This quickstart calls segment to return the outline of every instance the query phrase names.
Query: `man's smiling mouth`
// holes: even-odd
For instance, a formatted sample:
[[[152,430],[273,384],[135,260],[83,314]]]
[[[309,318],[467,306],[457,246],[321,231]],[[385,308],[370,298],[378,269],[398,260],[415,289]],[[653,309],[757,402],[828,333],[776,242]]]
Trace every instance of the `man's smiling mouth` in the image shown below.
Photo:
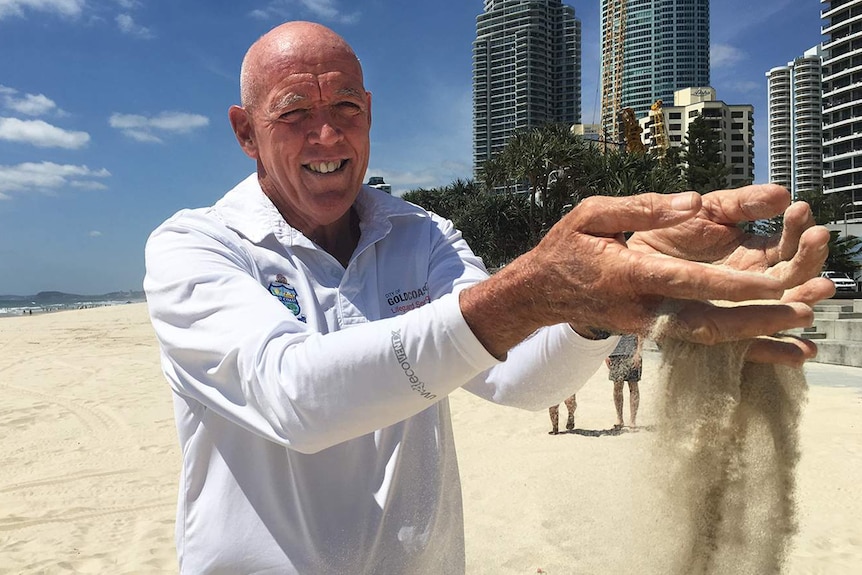
[[[340,160],[338,161],[334,161],[311,163],[305,165],[306,168],[313,172],[324,174],[334,172],[342,168],[346,162],[346,160]]]

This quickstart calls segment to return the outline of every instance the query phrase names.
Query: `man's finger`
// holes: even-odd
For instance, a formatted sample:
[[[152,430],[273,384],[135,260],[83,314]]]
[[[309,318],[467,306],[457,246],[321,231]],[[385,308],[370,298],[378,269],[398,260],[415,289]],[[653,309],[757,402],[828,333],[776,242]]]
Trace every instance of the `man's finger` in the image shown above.
[[[804,202],[795,202],[785,211],[783,221],[783,228],[780,241],[774,254],[769,254],[769,263],[773,264],[779,261],[786,261],[791,259],[796,253],[798,249],[800,239],[804,232],[815,225],[815,222],[809,206]]]
[[[774,184],[760,184],[746,186],[731,190],[722,190],[705,194],[703,198],[703,209],[708,215],[708,219],[715,222],[730,225],[735,225],[740,222],[771,218],[784,212],[791,202],[790,193],[784,188]]]
[[[598,236],[613,236],[621,232],[650,230],[672,226],[694,217],[701,210],[701,195],[695,192],[684,192],[676,194],[663,194],[649,193],[626,197],[593,197],[585,199],[567,217],[575,218],[577,229],[585,233]]]
[[[794,367],[801,367],[805,361],[816,357],[817,347],[812,341],[789,336],[777,336],[775,337],[761,337],[753,340],[746,354],[746,360],[755,363],[782,364]]]
[[[670,337],[707,345],[731,341],[735,341],[770,335],[788,330],[812,325],[814,317],[812,308],[802,303],[774,304],[754,304],[729,307],[718,306],[705,302],[689,302],[681,304],[664,329]]]
[[[824,226],[815,226],[806,229],[802,234],[795,249],[799,249],[786,261],[782,261],[771,267],[767,273],[779,278],[788,286],[798,285],[813,277],[817,276],[828,256],[828,246],[829,232]]]
[[[777,300],[783,295],[785,285],[782,279],[759,273],[742,271],[727,267],[698,263],[660,255],[633,253],[630,265],[631,285],[640,293],[657,295],[680,300],[717,300],[736,301],[759,300]]]
[[[815,277],[800,285],[787,290],[781,298],[781,303],[800,302],[812,306],[818,302],[831,297],[835,294],[835,286],[833,282],[826,278]]]

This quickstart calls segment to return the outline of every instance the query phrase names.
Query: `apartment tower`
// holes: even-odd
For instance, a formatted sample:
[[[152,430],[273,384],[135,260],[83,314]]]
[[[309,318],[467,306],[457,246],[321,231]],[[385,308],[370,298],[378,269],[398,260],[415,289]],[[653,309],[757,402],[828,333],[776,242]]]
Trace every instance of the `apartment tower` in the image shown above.
[[[602,0],[601,22],[602,32],[602,125],[615,142],[621,140],[619,114],[623,108],[631,108],[639,120],[648,115],[651,106],[658,98],[667,103],[673,102],[675,91],[686,88],[710,85],[710,35],[709,0]]]
[[[766,73],[768,80],[768,181],[780,184],[790,190],[795,198],[802,191],[820,191],[823,184],[822,175],[823,171],[821,65],[820,46],[811,49],[785,66],[776,67]]]
[[[581,118],[581,21],[575,17],[574,9],[557,0],[484,0],[484,12],[477,17],[477,34],[473,46],[473,116],[474,170],[477,174],[484,161],[503,148],[516,130],[535,128],[548,123],[578,124]]]
[[[722,159],[729,171],[727,182],[728,188],[735,188],[752,183],[754,178],[754,108],[751,104],[737,105],[730,105],[718,99],[716,91],[713,87],[691,87],[674,92],[673,105],[664,104],[661,110],[664,136],[671,147],[681,147],[685,141],[691,123],[698,117],[702,117],[706,123],[716,134],[720,142]],[[648,149],[654,152],[658,147],[655,114],[639,119]]]
[[[822,45],[823,133],[823,193],[845,193],[847,198],[847,215],[844,221],[862,219],[862,0],[821,0],[822,33],[824,37]]]

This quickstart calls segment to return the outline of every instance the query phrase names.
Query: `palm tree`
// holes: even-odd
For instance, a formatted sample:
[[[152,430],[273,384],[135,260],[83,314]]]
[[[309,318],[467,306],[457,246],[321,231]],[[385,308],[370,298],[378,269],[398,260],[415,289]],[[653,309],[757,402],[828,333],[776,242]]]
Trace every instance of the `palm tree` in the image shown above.
[[[577,164],[580,150],[579,139],[571,133],[568,127],[560,124],[547,124],[537,128],[515,132],[500,153],[500,159],[510,180],[517,182],[526,187],[529,192],[529,219],[532,238],[537,242],[541,231],[551,227],[547,224],[553,217],[548,212],[549,183],[551,174],[561,169],[569,168]],[[541,222],[536,216],[537,196],[543,197]]]
[[[862,269],[862,265],[858,259],[862,251],[862,239],[851,235],[841,237],[839,231],[830,231],[829,250],[829,255],[825,263],[824,269],[844,272],[853,277],[858,270]]]
[[[823,193],[822,189],[817,190],[807,190],[798,192],[796,196],[796,200],[802,200],[807,202],[811,208],[815,221],[819,224],[824,224],[836,222],[844,219],[844,213],[848,206],[852,205],[850,199],[849,192],[845,192]]]
[[[684,190],[684,182],[678,167],[657,158],[651,154],[631,153],[614,150],[605,153],[594,147],[586,152],[582,163],[577,196],[582,199],[591,195],[626,196],[648,192],[671,193]]]
[[[456,228],[460,230],[473,251],[491,268],[503,265],[532,247],[528,222],[523,216],[526,201],[523,195],[494,193],[471,181],[458,180],[443,188],[413,190],[405,193],[402,198],[450,220]]]
[[[492,193],[498,188],[504,188],[504,192],[510,192],[511,181],[506,164],[504,162],[501,154],[496,154],[481,164],[478,170],[479,179],[483,186],[486,192]]]

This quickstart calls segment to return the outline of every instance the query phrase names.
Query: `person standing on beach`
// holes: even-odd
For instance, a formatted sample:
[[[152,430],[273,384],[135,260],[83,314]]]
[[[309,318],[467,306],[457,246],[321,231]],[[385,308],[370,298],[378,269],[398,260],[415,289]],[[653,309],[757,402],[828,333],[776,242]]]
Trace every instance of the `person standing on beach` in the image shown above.
[[[577,406],[576,397],[576,393],[564,400],[568,413],[566,426],[566,430],[571,431],[575,429],[574,414]],[[549,413],[552,429],[548,434],[555,435],[559,435],[559,403],[550,407],[549,408]]]
[[[615,429],[622,429],[624,425],[623,412],[624,401],[623,394],[624,384],[628,383],[630,398],[630,423],[632,428],[636,428],[636,422],[639,403],[639,383],[642,371],[642,356],[643,338],[635,334],[625,334],[620,337],[619,343],[605,361],[609,371],[609,379],[614,383],[613,398],[617,416]]]
[[[760,337],[811,323],[813,303],[831,294],[831,282],[815,278],[826,256],[827,230],[815,226],[806,204],[791,204],[786,189],[767,185],[704,195],[690,193],[585,199],[545,235],[540,244],[491,277],[449,221],[363,184],[370,153],[371,95],[365,88],[359,60],[345,40],[329,29],[311,22],[287,22],[266,33],[247,51],[240,73],[241,106],[231,106],[228,116],[240,148],[256,163],[256,171],[208,208],[180,211],[156,229],[147,240],[145,290],[165,376],[171,387],[182,456],[176,530],[180,573],[378,574],[465,573],[462,503],[448,395],[459,387],[495,403],[540,411],[560,401],[594,374],[618,339],[608,333],[646,332],[667,299],[677,300],[674,336],[706,343],[754,338],[748,357],[754,361],[798,364],[817,353],[811,342]],[[784,212],[785,236],[770,242],[745,235],[735,224]],[[711,306],[710,299],[738,301],[738,309]],[[637,230],[626,244],[624,230]]]

